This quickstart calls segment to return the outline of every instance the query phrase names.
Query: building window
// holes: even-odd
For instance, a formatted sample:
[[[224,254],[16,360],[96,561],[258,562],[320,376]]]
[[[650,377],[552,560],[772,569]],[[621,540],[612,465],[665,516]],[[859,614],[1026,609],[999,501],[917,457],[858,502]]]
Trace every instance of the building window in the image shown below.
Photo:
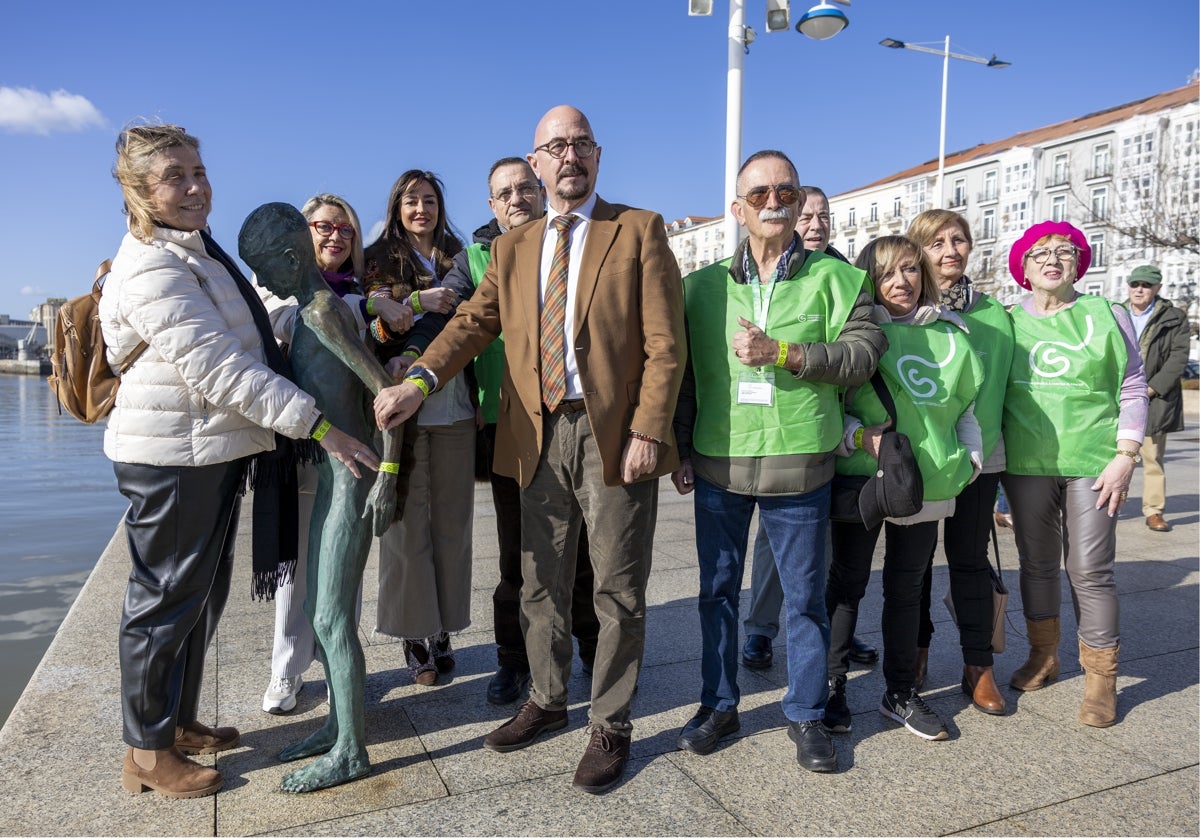
[[[1111,174],[1111,147],[1109,143],[1104,143],[1093,146],[1092,161],[1092,170],[1089,174],[1090,177],[1100,177]]]
[[[869,209],[869,221],[872,223],[878,222],[878,202],[871,202]]]
[[[995,209],[988,209],[983,212],[982,223],[982,233],[981,238],[986,239],[994,239],[996,235],[995,214]]]
[[[1122,145],[1122,153],[1125,160],[1131,167],[1153,164],[1154,156],[1154,133],[1149,131],[1125,138]]]
[[[837,230],[836,219],[834,211],[830,210],[829,219],[830,231],[833,232]]]
[[[1070,178],[1069,171],[1069,153],[1060,153],[1055,155],[1053,161],[1052,178],[1051,185],[1059,185],[1069,183]]]
[[[1028,191],[1030,188],[1030,165],[1028,161],[1023,163],[1005,167],[1004,184],[1004,191],[1007,193],[1023,191]]]
[[[846,255],[848,259],[853,260],[856,256],[856,250],[855,239],[852,237],[847,239],[847,251]]]
[[[1065,221],[1066,215],[1066,196],[1061,194],[1053,197],[1051,204],[1051,217],[1053,221],[1060,222]]]
[[[899,219],[902,215],[902,199],[899,197],[895,197],[893,201],[893,217]]]
[[[994,253],[992,248],[986,248],[981,250],[981,276],[988,277],[992,274]]]
[[[906,185],[906,191],[910,212],[914,214],[918,214],[925,211],[926,207],[926,179],[923,177],[911,182]]]
[[[847,218],[847,225],[850,229],[857,227],[856,220],[856,208],[852,207],[848,209]]]
[[[1106,235],[1103,233],[1096,233],[1089,236],[1089,243],[1092,253],[1092,259],[1091,266],[1095,268],[1100,268],[1106,266]]]
[[[995,200],[998,196],[997,188],[998,174],[996,170],[992,170],[985,173],[983,200]]]
[[[958,207],[964,206],[967,203],[966,198],[966,178],[957,178],[954,183],[951,206]]]
[[[1108,219],[1108,191],[1107,187],[1097,187],[1092,190],[1091,199],[1091,221],[1096,222]]]
[[[1101,296],[1103,295],[1103,282],[1087,282],[1085,289],[1085,294]]]
[[[1028,201],[1020,201],[1007,204],[1004,208],[1004,223],[1005,229],[1010,230],[1015,228],[1020,229],[1027,227],[1028,221]]]

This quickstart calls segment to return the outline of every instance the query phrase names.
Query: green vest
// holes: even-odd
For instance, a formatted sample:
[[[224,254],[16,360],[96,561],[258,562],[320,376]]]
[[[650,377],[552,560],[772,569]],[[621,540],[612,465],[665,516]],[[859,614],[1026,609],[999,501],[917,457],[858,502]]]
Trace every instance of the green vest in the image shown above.
[[[984,461],[990,456],[1000,438],[1008,376],[1013,354],[1013,336],[1012,323],[1002,304],[991,296],[983,295],[971,310],[959,313],[970,331],[968,338],[972,348],[983,365],[984,380],[976,401],[974,412],[981,428]]]
[[[1124,341],[1107,299],[1092,295],[1080,295],[1072,306],[1042,318],[1031,316],[1020,304],[1012,308],[1015,348],[1008,382],[1003,427],[1007,456],[1007,472],[1024,475],[1088,477],[1099,475],[1115,454],[1120,390],[1128,358]]]
[[[896,405],[896,429],[909,437],[923,480],[925,501],[939,501],[956,498],[969,481],[974,469],[967,449],[957,439],[956,424],[978,395],[984,379],[984,367],[975,354],[968,336],[955,325],[940,320],[923,326],[887,323],[880,326],[889,340],[889,348],[881,358],[878,368]],[[848,412],[867,426],[882,423],[888,415],[870,382],[857,387]],[[851,475],[872,475],[877,468],[877,460],[864,451],[858,449],[849,458],[837,458],[836,472]]]
[[[738,361],[731,348],[734,333],[742,329],[737,317],[754,321],[754,290],[749,285],[737,283],[729,272],[731,258],[690,273],[683,283],[689,338],[689,350],[695,378],[697,410],[692,447],[700,454],[712,457],[752,457],[832,452],[842,435],[842,414],[836,385],[800,380],[781,368],[774,368],[774,397],[772,406],[738,404],[738,375],[752,370]],[[813,253],[796,276],[774,283],[765,331],[772,339],[796,343],[837,341],[858,296],[868,282],[865,273],[825,255]]]
[[[505,361],[503,335],[496,338],[476,359],[474,369],[478,385],[478,399],[484,422],[490,424],[496,424],[498,417],[499,393],[503,375]],[[490,246],[480,243],[472,243],[466,250],[473,284],[477,289],[490,261]]]

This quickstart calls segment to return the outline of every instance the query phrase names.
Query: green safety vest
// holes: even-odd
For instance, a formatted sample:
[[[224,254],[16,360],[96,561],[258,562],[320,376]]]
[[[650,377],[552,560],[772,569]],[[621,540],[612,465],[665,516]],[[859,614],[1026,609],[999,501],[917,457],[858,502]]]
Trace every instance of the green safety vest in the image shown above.
[[[969,336],[955,325],[941,320],[927,325],[881,324],[890,346],[881,358],[878,369],[896,405],[896,429],[909,437],[923,481],[925,501],[939,501],[956,498],[970,480],[974,470],[967,448],[957,439],[956,424],[971,404],[976,401],[985,378],[984,366],[974,352]],[[874,388],[867,382],[855,391],[849,412],[866,426],[882,423],[888,416]],[[858,449],[850,457],[837,459],[836,472],[849,475],[872,475],[877,468],[877,460],[864,451]]]
[[[1013,334],[1012,323],[1002,304],[993,297],[984,295],[971,310],[959,313],[970,331],[968,338],[974,351],[983,365],[984,380],[976,401],[974,412],[981,428],[984,460],[990,457],[1001,435],[1007,381],[1013,355]]]
[[[478,385],[478,398],[484,423],[495,424],[498,418],[499,393],[502,380],[505,361],[503,335],[496,338],[476,359],[474,369]],[[477,289],[490,261],[490,245],[474,243],[466,248],[472,283]]]
[[[1092,295],[1080,295],[1072,306],[1038,319],[1018,305],[1012,309],[1015,349],[1008,382],[1003,427],[1009,473],[1025,475],[1088,477],[1099,475],[1115,454],[1119,409],[1119,394],[1127,362],[1126,346],[1108,300]]]
[[[754,291],[750,285],[737,283],[729,272],[732,257],[701,269],[684,279],[684,296],[688,323],[689,349],[695,377],[697,410],[692,447],[700,454],[712,457],[751,457],[831,452],[836,447],[842,435],[842,416],[837,385],[801,380],[781,368],[774,368],[774,397],[772,406],[738,404],[738,375],[752,370],[738,361],[731,348],[734,333],[742,329],[737,316],[754,321]],[[824,254],[811,254],[799,273],[791,279],[775,282],[764,331],[773,339],[796,343],[836,341],[853,309],[857,296],[870,284],[865,273]]]

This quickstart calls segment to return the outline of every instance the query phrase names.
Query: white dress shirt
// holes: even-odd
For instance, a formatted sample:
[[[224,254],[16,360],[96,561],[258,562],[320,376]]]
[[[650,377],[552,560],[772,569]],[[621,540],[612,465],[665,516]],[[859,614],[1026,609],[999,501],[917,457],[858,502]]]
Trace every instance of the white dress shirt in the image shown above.
[[[582,398],[583,391],[574,348],[576,300],[580,267],[585,241],[597,198],[594,192],[584,204],[566,214],[556,212],[552,207],[548,208],[546,229],[543,240],[540,264],[539,295],[540,302],[544,306],[546,285],[559,235],[553,225],[553,220],[561,215],[573,215],[577,217],[570,230],[570,255],[568,273],[565,319],[564,363],[566,383],[564,399],[573,400]]]

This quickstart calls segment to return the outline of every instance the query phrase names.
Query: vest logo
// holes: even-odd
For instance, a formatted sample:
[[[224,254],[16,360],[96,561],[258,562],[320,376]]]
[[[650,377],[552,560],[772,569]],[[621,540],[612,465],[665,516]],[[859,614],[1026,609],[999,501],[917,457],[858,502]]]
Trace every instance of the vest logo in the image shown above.
[[[824,315],[820,313],[802,313],[797,316],[797,321],[801,323],[818,322],[825,319]]]
[[[949,338],[949,354],[940,362],[928,360],[915,354],[911,354],[900,357],[895,364],[898,379],[915,399],[928,399],[938,392],[938,382],[924,374],[924,369],[940,370],[948,365],[954,358],[957,352],[957,344],[953,328],[947,326],[945,332]]]
[[[1089,313],[1085,318],[1086,331],[1082,342],[1076,346],[1064,342],[1038,341],[1029,352],[1029,366],[1034,373],[1044,378],[1051,379],[1062,377],[1071,370],[1071,360],[1063,352],[1074,353],[1084,349],[1091,341],[1094,335],[1094,325],[1092,317]]]

